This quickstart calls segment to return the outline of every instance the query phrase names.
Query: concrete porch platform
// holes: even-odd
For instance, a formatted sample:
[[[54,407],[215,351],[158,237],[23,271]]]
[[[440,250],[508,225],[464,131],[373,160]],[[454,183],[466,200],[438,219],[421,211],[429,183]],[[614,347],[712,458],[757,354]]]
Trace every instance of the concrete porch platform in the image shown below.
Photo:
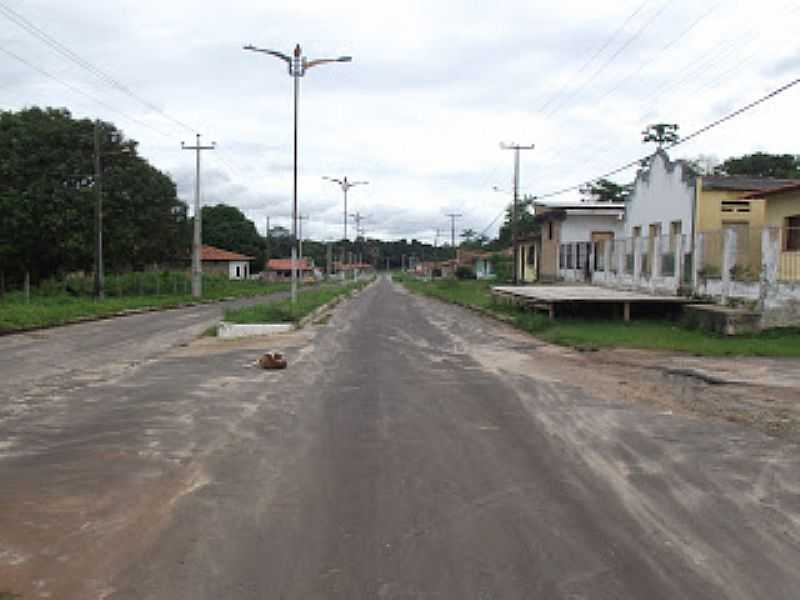
[[[663,296],[592,286],[565,286],[561,285],[547,286],[498,286],[492,288],[492,296],[496,299],[548,312],[551,319],[556,319],[559,305],[584,305],[588,308],[593,305],[613,305],[620,306],[624,320],[629,321],[632,316],[632,308],[638,305],[682,305],[694,302],[688,298],[673,296]]]

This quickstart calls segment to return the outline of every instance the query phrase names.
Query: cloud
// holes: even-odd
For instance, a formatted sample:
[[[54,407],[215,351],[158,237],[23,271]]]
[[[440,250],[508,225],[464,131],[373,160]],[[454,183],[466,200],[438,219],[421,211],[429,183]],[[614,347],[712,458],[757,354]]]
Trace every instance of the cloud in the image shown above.
[[[286,225],[292,210],[293,84],[280,60],[241,50],[247,42],[288,52],[299,41],[309,57],[353,55],[353,63],[315,67],[300,81],[299,116],[300,211],[312,217],[306,226],[312,235],[335,238],[342,235],[343,204],[340,191],[320,178],[324,175],[368,179],[371,185],[352,191],[350,209],[370,215],[366,230],[385,237],[434,238],[436,230],[450,227],[444,213],[454,209],[465,214],[458,227],[482,230],[502,211],[510,197],[490,191],[493,185],[511,189],[512,156],[497,147],[502,140],[537,144],[522,157],[522,190],[537,195],[587,180],[643,154],[639,133],[650,121],[678,122],[685,133],[777,86],[800,65],[794,51],[800,12],[779,0],[710,7],[702,3],[673,3],[650,23],[660,4],[646,5],[613,40],[609,39],[642,2],[533,1],[513,0],[501,3],[408,1],[400,3],[313,0],[293,5],[245,0],[224,5],[184,0],[56,3],[46,0],[9,0],[9,5],[156,107],[149,106],[103,82],[7,21],[0,44],[103,102],[84,97],[7,56],[0,64],[0,97],[6,110],[33,105],[68,106],[77,117],[101,117],[115,122],[140,143],[140,153],[176,179],[181,199],[193,203],[194,155],[180,150],[180,141],[194,142],[194,128],[219,147],[203,154],[203,198],[206,203],[226,202],[240,207],[263,230],[267,218]],[[689,143],[682,153],[727,156],[759,149],[778,152],[795,146],[787,123],[793,119],[797,91],[783,97]]]

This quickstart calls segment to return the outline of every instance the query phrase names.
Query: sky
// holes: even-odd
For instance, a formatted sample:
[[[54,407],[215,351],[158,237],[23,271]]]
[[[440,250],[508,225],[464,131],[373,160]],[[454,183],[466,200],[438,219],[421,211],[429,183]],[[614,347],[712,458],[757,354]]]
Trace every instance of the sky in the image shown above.
[[[360,212],[367,236],[385,239],[414,238],[433,243],[450,239],[449,213],[458,213],[457,227],[495,236],[512,193],[513,152],[501,149],[501,142],[536,146],[521,153],[520,194],[542,195],[587,181],[648,153],[640,134],[649,123],[675,122],[686,135],[800,76],[800,0],[676,0],[447,2],[407,0],[403,2],[307,0],[301,3],[238,0],[0,0],[0,110],[16,110],[28,106],[66,106],[76,117],[109,119],[140,144],[140,152],[156,167],[174,177],[180,198],[193,205],[194,153],[181,150],[181,141],[217,142],[217,150],[202,153],[202,202],[236,205],[264,232],[267,221],[290,228],[292,208],[292,81],[282,60],[241,49],[246,43],[288,53],[299,43],[308,59],[351,55],[353,62],[314,66],[299,83],[299,204],[306,238],[335,240],[343,236],[343,192],[323,176],[370,182],[350,190],[348,213]],[[674,150],[673,158],[715,157],[719,160],[751,152],[799,153],[797,123],[799,86]],[[73,62],[16,22],[20,15],[79,59]],[[620,184],[634,180],[635,169],[614,177]],[[553,199],[578,201],[579,194],[572,191]],[[98,77],[91,66],[114,80]]]

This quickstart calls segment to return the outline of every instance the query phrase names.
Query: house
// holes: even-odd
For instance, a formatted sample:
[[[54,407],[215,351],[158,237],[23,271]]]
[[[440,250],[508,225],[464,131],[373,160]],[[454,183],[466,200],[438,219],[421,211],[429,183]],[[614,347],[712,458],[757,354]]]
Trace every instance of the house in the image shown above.
[[[293,263],[291,259],[269,259],[267,262],[264,276],[271,281],[282,281],[291,280]],[[296,269],[299,273],[301,280],[314,280],[314,269],[307,259],[300,259],[296,261]]]
[[[214,273],[227,275],[230,280],[245,280],[249,278],[250,274],[249,262],[255,258],[222,249],[209,245],[202,245],[201,253],[202,269],[204,273]]]
[[[356,279],[363,274],[373,273],[375,269],[372,264],[363,262],[343,263],[335,261],[333,264],[334,273],[339,274],[345,279],[352,278]]]
[[[562,202],[558,203],[534,203],[535,222],[539,225],[539,231],[517,238],[517,278],[519,282],[552,281],[563,279],[574,281],[589,280],[592,243],[599,244],[613,241],[624,233],[623,221],[625,210],[625,203],[589,203]],[[604,254],[599,252],[594,259],[602,262]]]
[[[739,201],[752,203],[756,202],[763,203],[763,217],[764,225],[778,232],[780,253],[778,271],[778,279],[785,281],[800,281],[800,183],[794,183],[763,192],[755,192],[742,197]]]
[[[494,279],[496,275],[492,260],[497,253],[475,250],[462,249],[460,247],[457,252],[457,259],[458,267],[467,267],[475,274],[476,279]],[[507,251],[502,254],[511,254]]]

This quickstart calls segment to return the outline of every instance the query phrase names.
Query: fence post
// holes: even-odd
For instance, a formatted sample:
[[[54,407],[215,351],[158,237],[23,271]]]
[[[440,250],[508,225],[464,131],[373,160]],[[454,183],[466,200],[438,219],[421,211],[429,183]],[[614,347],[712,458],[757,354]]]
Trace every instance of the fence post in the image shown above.
[[[737,232],[734,228],[723,229],[723,252],[721,269],[722,289],[721,303],[726,304],[731,290],[731,272],[736,264],[737,252]]]
[[[623,244],[621,250],[617,252],[617,274],[618,278],[623,278],[622,281],[624,281],[624,277],[626,273],[627,247],[627,240],[622,240]]]
[[[695,235],[693,253],[692,251],[693,262],[692,285],[694,294],[700,293],[700,274],[704,267],[704,254],[705,234],[701,232]]]
[[[762,314],[762,319],[765,312],[768,307],[768,303],[770,292],[776,284],[778,279],[778,275],[780,254],[780,230],[765,226],[762,231],[762,238],[761,242],[762,250],[762,259],[760,283],[759,296],[759,309]],[[772,235],[776,233],[779,235]]]
[[[638,285],[640,281],[641,275],[642,257],[641,246],[643,238],[639,237],[633,238],[634,261],[633,276],[634,284]]]
[[[658,235],[653,238],[652,248],[651,269],[651,281],[661,276],[662,272],[662,267],[661,263],[662,257],[662,241],[663,239],[661,235]]]

